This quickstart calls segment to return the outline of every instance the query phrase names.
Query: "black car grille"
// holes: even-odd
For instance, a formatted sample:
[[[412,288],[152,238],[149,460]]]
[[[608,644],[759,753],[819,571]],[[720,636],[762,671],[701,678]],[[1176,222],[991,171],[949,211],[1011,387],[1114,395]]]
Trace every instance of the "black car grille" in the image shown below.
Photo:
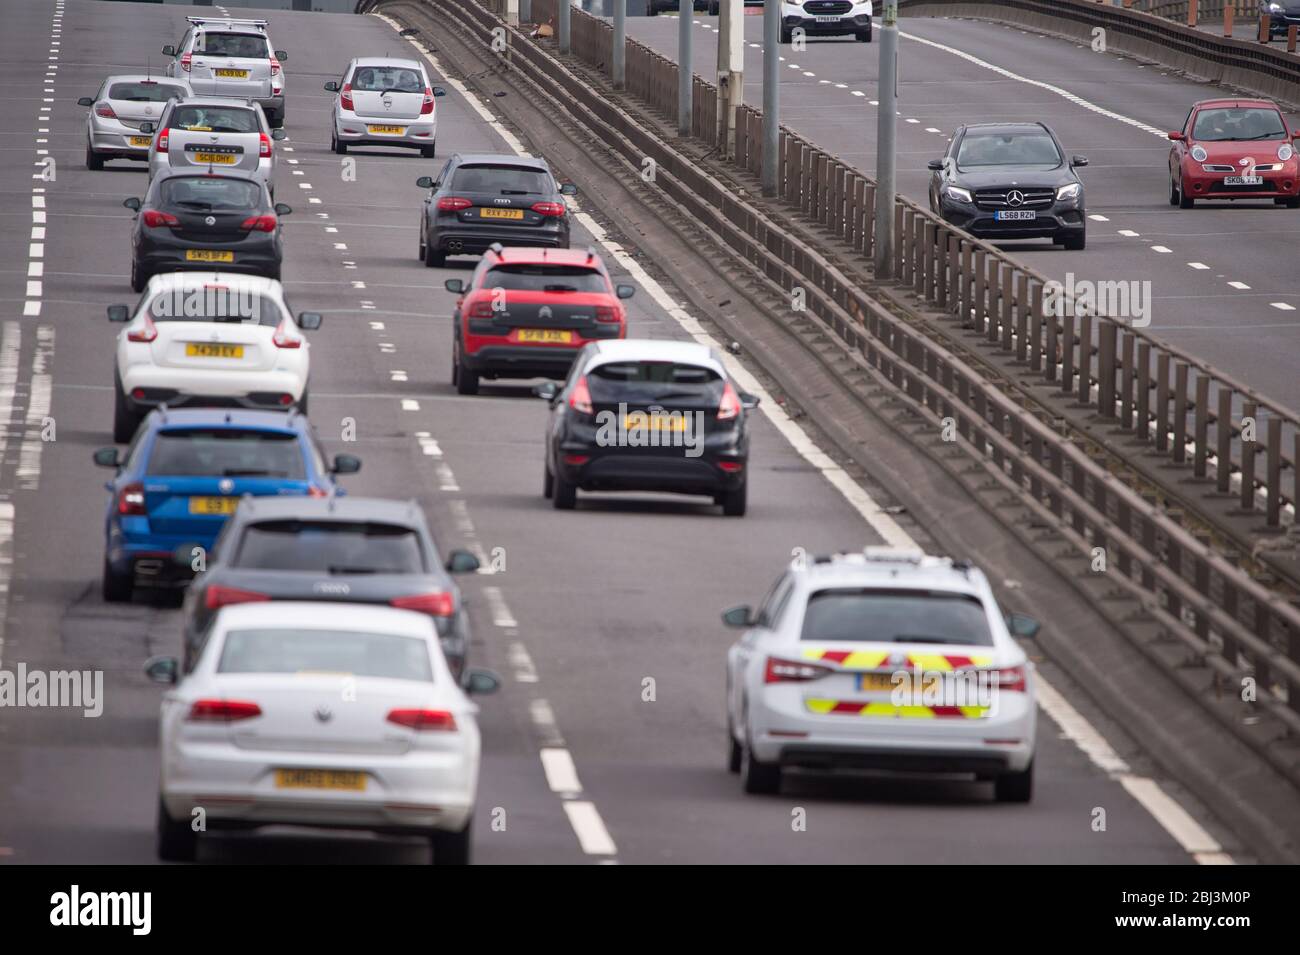
[[[1241,185],[1235,184],[1231,185],[1221,182],[1214,182],[1210,184],[1209,193],[1248,193],[1266,191],[1272,191],[1278,189],[1278,181],[1265,177],[1260,185]]]
[[[809,0],[802,6],[806,13],[815,16],[843,15],[848,13],[852,8],[853,4],[848,0]]]
[[[1055,199],[1055,189],[985,189],[974,192],[976,206],[981,209],[1003,210],[1008,209],[1040,209],[1050,207]],[[1019,202],[1010,202],[1009,195],[1014,192],[1019,192],[1022,198]]]

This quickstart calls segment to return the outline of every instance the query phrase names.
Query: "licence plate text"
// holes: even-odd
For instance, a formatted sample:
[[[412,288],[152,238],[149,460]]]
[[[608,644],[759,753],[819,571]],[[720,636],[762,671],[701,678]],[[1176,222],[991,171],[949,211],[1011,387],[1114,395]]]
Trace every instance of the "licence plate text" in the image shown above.
[[[649,414],[645,412],[633,412],[626,415],[623,420],[624,431],[640,430],[682,432],[686,431],[688,419],[686,414],[661,413],[655,414]]]
[[[188,513],[202,515],[226,515],[233,514],[238,504],[238,497],[190,497],[188,503]]]
[[[230,263],[234,261],[234,255],[233,251],[220,250],[203,250],[187,249],[185,255],[187,261],[219,262]]]
[[[385,125],[367,125],[368,132],[374,134],[391,134],[400,135],[405,132],[405,127],[401,126]]]
[[[1263,185],[1263,176],[1244,175],[1242,176],[1226,176],[1223,182],[1227,185]]]
[[[481,218],[488,218],[518,220],[522,220],[524,216],[523,210],[513,209],[482,208],[480,211]]]
[[[250,71],[242,69],[222,68],[218,68],[213,70],[215,76],[221,78],[236,78],[243,79],[248,77]]]
[[[233,154],[205,152],[194,152],[192,155],[194,161],[200,163],[223,164],[235,164],[236,158]]]
[[[573,333],[568,330],[540,329],[520,329],[517,338],[519,342],[549,343],[564,344],[570,343],[573,339]]]
[[[302,788],[359,791],[364,791],[366,787],[366,776],[363,772],[350,771],[302,769],[277,769],[275,778],[277,788]]]
[[[144,147],[150,146],[152,142],[152,136],[130,136],[130,142],[131,146]]]
[[[1036,212],[1024,210],[1013,210],[1011,211],[999,211],[995,213],[995,219],[1001,221],[1013,221],[1036,220]]]
[[[238,345],[214,343],[186,343],[186,357],[242,358],[244,353],[243,345]]]

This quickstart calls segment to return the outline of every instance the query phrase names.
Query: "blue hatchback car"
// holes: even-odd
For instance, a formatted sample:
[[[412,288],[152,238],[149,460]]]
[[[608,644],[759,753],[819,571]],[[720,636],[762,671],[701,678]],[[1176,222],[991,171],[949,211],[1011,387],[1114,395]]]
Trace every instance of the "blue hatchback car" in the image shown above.
[[[328,466],[307,418],[296,411],[282,412],[207,408],[169,410],[162,408],[149,412],[123,455],[113,446],[94,453],[95,464],[116,469],[116,476],[104,486],[110,492],[105,521],[106,543],[102,583],[103,598],[109,602],[130,601],[137,582],[161,586],[184,586],[194,573],[172,557],[181,545],[210,548],[242,496],[325,496],[342,493],[333,476],[358,472],[361,462],[355,456],[340,454]]]

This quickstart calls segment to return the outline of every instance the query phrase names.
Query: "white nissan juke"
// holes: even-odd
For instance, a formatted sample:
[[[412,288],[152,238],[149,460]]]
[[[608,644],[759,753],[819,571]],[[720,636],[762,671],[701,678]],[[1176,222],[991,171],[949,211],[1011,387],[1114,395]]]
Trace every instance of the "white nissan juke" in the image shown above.
[[[127,443],[148,412],[158,406],[225,406],[272,410],[294,407],[307,413],[310,347],[302,331],[320,328],[321,315],[303,311],[295,321],[278,280],[220,272],[178,272],[153,276],[136,306],[114,305],[107,308],[109,321],[126,323],[118,336],[115,375],[114,441]]]
[[[1022,803],[1031,800],[1036,718],[1033,665],[1012,634],[1030,639],[1039,629],[1036,621],[1019,613],[1003,617],[984,574],[966,562],[895,549],[871,547],[862,552],[797,560],[782,574],[759,610],[739,606],[723,614],[724,623],[747,631],[729,650],[727,662],[728,766],[742,775],[747,793],[776,793],[786,769],[821,771],[866,770],[962,774],[994,782],[997,800]]]

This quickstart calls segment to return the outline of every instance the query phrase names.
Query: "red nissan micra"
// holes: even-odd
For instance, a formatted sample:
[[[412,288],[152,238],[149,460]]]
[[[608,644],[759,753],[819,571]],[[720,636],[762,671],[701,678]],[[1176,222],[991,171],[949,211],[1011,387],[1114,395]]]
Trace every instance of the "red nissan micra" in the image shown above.
[[[1272,101],[1251,99],[1215,99],[1194,104],[1181,131],[1168,132],[1172,144],[1169,156],[1170,204],[1191,209],[1197,199],[1232,200],[1240,199],[1253,200],[1269,199],[1288,208],[1300,208],[1300,165],[1293,140],[1300,137],[1300,131],[1293,132],[1279,108]]]

